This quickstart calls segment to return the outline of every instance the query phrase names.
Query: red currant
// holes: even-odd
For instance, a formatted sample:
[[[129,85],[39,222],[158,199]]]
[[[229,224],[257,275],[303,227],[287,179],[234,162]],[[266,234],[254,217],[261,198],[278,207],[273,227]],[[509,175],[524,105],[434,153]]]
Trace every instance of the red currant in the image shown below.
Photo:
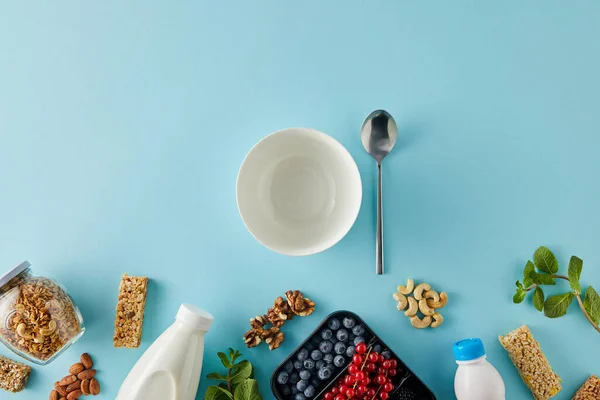
[[[368,390],[366,394],[368,398],[374,398],[376,394],[376,390],[372,388]]]
[[[331,389],[331,393],[334,394],[334,395],[339,393],[339,391],[338,387],[334,387]]]
[[[352,388],[348,388],[345,393],[347,398],[351,398],[354,397],[355,393],[355,390]]]
[[[367,376],[361,380],[360,383],[365,386],[367,386],[371,383],[371,379]]]
[[[360,371],[359,367],[357,365],[353,364],[351,364],[348,369],[348,372],[353,375],[354,375]]]
[[[368,363],[365,365],[365,369],[369,372],[374,372],[376,369],[377,368],[375,364],[373,363]]]
[[[359,394],[359,395],[363,395],[367,393],[368,389],[369,388],[365,385],[361,383],[358,387],[357,385],[357,390]]]
[[[358,354],[362,354],[366,353],[367,349],[366,343],[362,342],[358,344],[355,349]]]
[[[383,355],[379,355],[378,357],[378,361],[380,364],[384,362],[385,361],[385,357]]]
[[[346,400],[346,399],[343,395],[339,394],[337,394],[334,399],[335,400]]]
[[[378,354],[376,353],[371,353],[368,358],[370,359],[368,360],[374,363],[378,361]]]
[[[360,371],[358,371],[355,375],[356,382],[357,381],[361,381],[365,378],[366,374],[364,372]]]
[[[364,357],[362,355],[358,354],[354,354],[352,359],[354,364],[357,365],[361,365],[364,361]]]
[[[393,384],[391,382],[387,382],[383,387],[383,391],[387,392],[391,392],[394,388]]]
[[[329,392],[325,394],[324,397],[325,400],[332,400],[334,399],[334,395],[330,392]]]
[[[387,379],[384,375],[377,375],[375,379],[376,383],[380,385],[384,385],[386,383]]]
[[[390,362],[390,366],[391,368],[395,368],[399,365],[398,364],[397,360],[393,359],[389,360]]]
[[[386,392],[383,392],[379,393],[379,396],[381,400],[385,400],[389,399],[389,394]]]
[[[398,370],[396,369],[389,369],[388,371],[388,375],[392,377],[396,376],[398,372]]]
[[[386,369],[389,369],[391,366],[391,362],[388,360],[384,360],[382,363],[382,367]]]
[[[347,375],[344,379],[344,384],[348,386],[352,385],[354,382],[354,377],[351,375]]]
[[[377,372],[378,370],[378,374],[384,375],[388,372],[387,371],[386,369],[382,367],[378,367]]]
[[[340,395],[341,394],[344,394],[348,388],[348,387],[343,384],[342,384],[338,387]]]

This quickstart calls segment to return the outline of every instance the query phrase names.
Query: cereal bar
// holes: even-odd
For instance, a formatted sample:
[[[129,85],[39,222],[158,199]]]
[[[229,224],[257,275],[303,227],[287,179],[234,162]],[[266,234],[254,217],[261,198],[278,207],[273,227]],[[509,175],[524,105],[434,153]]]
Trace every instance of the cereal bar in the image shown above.
[[[557,374],[553,371],[548,361],[542,352],[538,343],[527,326],[523,325],[504,336],[499,336],[499,341],[508,353],[511,360],[536,400],[546,400],[557,394],[561,389],[560,379]]]
[[[1,356],[0,357],[0,388],[12,392],[21,392],[25,387],[32,369],[32,368],[26,365]]]
[[[135,348],[139,347],[141,340],[148,281],[148,277],[134,277],[124,274],[121,281],[118,302],[116,309],[115,330],[113,340],[114,347],[120,347]]]
[[[572,399],[573,400],[596,400],[600,399],[600,379],[593,375],[591,375],[587,380],[580,388]]]

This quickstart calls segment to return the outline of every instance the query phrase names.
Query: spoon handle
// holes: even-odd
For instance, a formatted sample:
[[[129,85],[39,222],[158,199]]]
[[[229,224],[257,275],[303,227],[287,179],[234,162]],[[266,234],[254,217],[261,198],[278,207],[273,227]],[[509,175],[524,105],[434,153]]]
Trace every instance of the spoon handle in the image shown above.
[[[382,172],[381,163],[378,163],[378,179],[377,202],[377,221],[376,244],[376,273],[379,275],[383,274],[384,270],[383,253],[383,226],[382,203]]]

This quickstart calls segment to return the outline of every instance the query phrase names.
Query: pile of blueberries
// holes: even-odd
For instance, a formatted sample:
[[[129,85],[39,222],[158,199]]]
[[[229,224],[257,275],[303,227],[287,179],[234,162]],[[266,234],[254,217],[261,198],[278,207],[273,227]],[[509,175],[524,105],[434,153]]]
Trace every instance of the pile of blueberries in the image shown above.
[[[276,377],[279,388],[279,393],[288,399],[299,400],[306,400],[312,398],[335,377],[336,373],[345,367],[351,360],[356,351],[355,346],[362,342],[367,343],[371,338],[364,325],[360,324],[354,319],[346,316],[341,322],[338,318],[332,318],[327,321],[327,326],[309,340],[283,367]]]

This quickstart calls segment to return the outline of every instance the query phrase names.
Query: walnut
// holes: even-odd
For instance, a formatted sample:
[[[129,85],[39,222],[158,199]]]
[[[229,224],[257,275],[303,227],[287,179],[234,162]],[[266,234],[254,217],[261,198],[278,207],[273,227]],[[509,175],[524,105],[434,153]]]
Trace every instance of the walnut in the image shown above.
[[[250,319],[250,326],[254,329],[262,329],[269,321],[266,315],[260,315]]]
[[[243,338],[245,343],[248,348],[252,348],[258,346],[262,341],[259,334],[258,330],[253,328],[244,334]]]
[[[294,314],[301,316],[307,316],[313,313],[315,308],[315,303],[309,299],[304,297],[300,291],[296,290],[292,291],[290,290],[285,293],[288,303],[290,307]]]
[[[280,347],[284,339],[284,334],[283,332],[279,332],[279,328],[274,328],[277,329],[277,333],[273,335],[268,337],[265,341],[269,346],[269,348],[271,351]]]
[[[267,316],[270,323],[277,327],[281,327],[286,321],[290,320],[294,317],[294,313],[292,312],[290,307],[286,300],[281,297],[279,297],[275,300],[273,308],[268,309],[268,313]]]

